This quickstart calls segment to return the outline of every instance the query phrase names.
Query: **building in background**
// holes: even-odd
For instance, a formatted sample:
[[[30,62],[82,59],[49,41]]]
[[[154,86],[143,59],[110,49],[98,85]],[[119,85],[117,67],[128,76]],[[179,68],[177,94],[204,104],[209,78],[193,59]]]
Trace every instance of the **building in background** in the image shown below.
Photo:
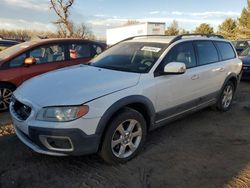
[[[107,45],[112,45],[127,38],[135,36],[146,35],[164,35],[165,31],[165,23],[151,22],[147,22],[145,23],[141,23],[133,25],[124,26],[116,28],[108,29],[106,35]]]

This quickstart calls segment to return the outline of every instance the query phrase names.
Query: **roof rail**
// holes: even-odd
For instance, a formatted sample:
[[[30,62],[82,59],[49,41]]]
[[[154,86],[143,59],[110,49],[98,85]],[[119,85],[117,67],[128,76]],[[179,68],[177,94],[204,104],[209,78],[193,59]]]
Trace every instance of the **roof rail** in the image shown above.
[[[211,38],[215,38],[224,39],[224,37],[220,35],[210,34],[205,34],[195,33],[193,34],[184,34],[176,36],[170,43],[171,44],[177,41],[182,39],[184,37],[190,37],[188,36],[192,37],[197,36]]]
[[[169,36],[167,35],[140,35],[136,36],[133,36],[125,39],[118,42],[113,45],[110,46],[113,46],[122,42],[123,42],[137,38],[142,37],[151,37],[164,36]]]
[[[193,34],[184,34],[175,36],[167,35],[141,35],[130,37],[116,43],[117,44],[111,45],[113,46],[122,42],[130,40],[141,37],[173,37],[173,38],[169,44],[171,44],[177,41],[182,39],[184,37],[193,36],[197,36],[211,38],[217,38],[224,39],[224,37],[220,35],[210,34],[205,34],[195,33]]]

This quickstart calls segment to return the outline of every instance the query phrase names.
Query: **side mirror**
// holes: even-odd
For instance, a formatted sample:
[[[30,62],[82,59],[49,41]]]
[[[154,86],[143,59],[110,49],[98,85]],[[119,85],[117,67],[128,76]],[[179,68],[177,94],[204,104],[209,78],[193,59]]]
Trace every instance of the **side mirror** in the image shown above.
[[[33,57],[29,57],[25,59],[24,64],[24,65],[28,66],[31,65],[36,64],[36,59]]]
[[[164,68],[164,73],[167,74],[184,74],[186,71],[186,67],[185,63],[175,62],[170,62],[172,63],[168,63]]]

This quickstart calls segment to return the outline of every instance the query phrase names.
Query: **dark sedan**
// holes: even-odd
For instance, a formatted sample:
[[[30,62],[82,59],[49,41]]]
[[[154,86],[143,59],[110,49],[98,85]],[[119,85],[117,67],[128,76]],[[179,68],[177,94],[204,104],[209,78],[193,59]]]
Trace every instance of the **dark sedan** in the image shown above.
[[[243,70],[242,79],[246,80],[250,80],[250,47],[246,48],[240,55],[240,57],[243,63]]]
[[[5,49],[17,44],[19,44],[19,42],[11,40],[0,40],[0,51],[5,50]]]

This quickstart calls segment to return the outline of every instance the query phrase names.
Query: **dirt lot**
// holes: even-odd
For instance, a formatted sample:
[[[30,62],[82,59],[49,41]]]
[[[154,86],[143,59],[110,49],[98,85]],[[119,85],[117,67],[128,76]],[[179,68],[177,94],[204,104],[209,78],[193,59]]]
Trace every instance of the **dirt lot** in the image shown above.
[[[180,120],[150,133],[143,151],[140,155],[130,162],[124,165],[112,166],[104,164],[100,158],[96,155],[81,157],[70,157],[60,158],[40,155],[34,153],[21,143],[9,129],[0,137],[0,187],[60,187],[133,187],[137,188],[142,187],[199,187],[250,187],[250,82],[243,82],[240,87],[236,100],[231,111],[226,113],[221,113],[208,109],[202,111]],[[1,124],[8,124],[9,119],[7,114],[0,114]],[[7,126],[1,125],[0,131]]]

